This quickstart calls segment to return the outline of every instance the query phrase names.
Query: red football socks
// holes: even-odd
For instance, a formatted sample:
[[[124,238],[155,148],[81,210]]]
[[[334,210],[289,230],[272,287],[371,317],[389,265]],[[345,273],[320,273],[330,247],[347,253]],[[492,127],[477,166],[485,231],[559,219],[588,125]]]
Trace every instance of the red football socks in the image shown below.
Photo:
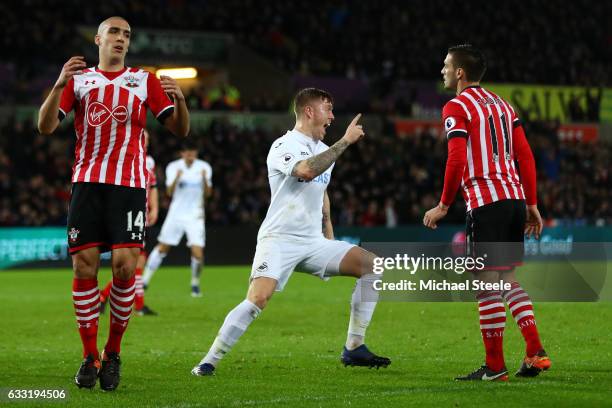
[[[120,349],[121,340],[129,322],[135,295],[135,277],[133,276],[127,280],[123,280],[113,277],[112,287],[110,293],[109,301],[110,307],[110,324],[109,337],[105,347],[105,351],[119,353]]]
[[[480,320],[480,327],[486,353],[486,364],[491,370],[498,371],[506,367],[503,354],[503,339],[506,317],[506,313],[502,297],[500,291],[484,291],[477,295]]]
[[[83,355],[85,358],[88,354],[92,354],[96,359],[98,358],[97,339],[99,311],[99,292],[97,279],[81,279],[73,278],[73,289],[72,293],[77,323],[83,346]]]
[[[504,292],[504,297],[513,316],[526,342],[526,352],[528,357],[532,357],[543,348],[541,343],[534,316],[532,303],[528,295],[523,289],[518,282],[512,282],[510,291]]]

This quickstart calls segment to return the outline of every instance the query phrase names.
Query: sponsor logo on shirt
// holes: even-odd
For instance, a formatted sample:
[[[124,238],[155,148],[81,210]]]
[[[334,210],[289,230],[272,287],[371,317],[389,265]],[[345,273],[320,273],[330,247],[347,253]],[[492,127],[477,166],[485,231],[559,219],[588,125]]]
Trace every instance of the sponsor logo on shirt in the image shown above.
[[[111,118],[120,123],[126,123],[128,116],[128,109],[123,105],[116,106],[112,110],[102,103],[97,101],[94,101],[88,105],[86,115],[89,126],[96,127],[101,126],[107,122]]]

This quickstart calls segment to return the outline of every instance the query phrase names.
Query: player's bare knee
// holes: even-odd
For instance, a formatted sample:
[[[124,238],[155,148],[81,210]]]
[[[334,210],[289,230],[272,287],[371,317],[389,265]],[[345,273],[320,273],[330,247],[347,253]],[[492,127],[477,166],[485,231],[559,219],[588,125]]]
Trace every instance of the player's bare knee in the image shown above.
[[[506,271],[508,272],[501,273],[501,279],[506,283],[512,283],[517,282],[517,281],[514,268],[510,271]]]
[[[483,282],[490,283],[495,283],[499,282],[501,273],[499,271],[495,271],[491,270],[492,271],[482,271],[477,273],[476,275],[476,279]]]
[[[191,256],[197,260],[198,262],[202,262],[203,258],[203,249],[200,247],[195,247],[195,246],[191,248]]]
[[[374,269],[374,264],[375,260],[377,257],[377,255],[369,251],[364,250],[365,253],[363,259],[362,257],[361,272],[362,277],[363,275],[373,273]]]
[[[272,296],[273,291],[263,290],[259,290],[251,288],[247,295],[247,299],[258,307],[263,310],[266,306]]]
[[[121,260],[113,261],[112,264],[113,276],[123,280],[127,280],[131,278],[134,274],[136,265],[133,261],[126,259],[119,259]]]
[[[112,261],[111,261],[113,273],[113,276],[123,280],[129,280],[134,274],[139,254],[139,249],[135,248],[124,248],[113,251]]]
[[[169,251],[171,246],[164,244],[161,243],[157,245],[157,247],[158,251],[164,254],[167,254]]]
[[[72,256],[73,270],[76,278],[83,279],[92,279],[97,276],[98,260],[90,256],[87,256],[83,254],[77,253]]]
[[[375,254],[359,247],[354,247],[348,252],[342,260],[340,266],[340,274],[346,276],[353,276],[357,278],[367,274],[373,273]]]
[[[272,296],[265,293],[255,293],[251,292],[248,296],[248,300],[257,306],[259,309],[263,310],[266,306],[271,297]]]

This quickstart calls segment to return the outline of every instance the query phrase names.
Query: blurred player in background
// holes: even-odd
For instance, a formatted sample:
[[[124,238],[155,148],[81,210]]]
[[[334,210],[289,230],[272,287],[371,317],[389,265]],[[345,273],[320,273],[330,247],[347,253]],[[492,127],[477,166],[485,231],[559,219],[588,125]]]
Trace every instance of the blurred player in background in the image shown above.
[[[503,353],[503,335],[506,321],[505,300],[526,342],[526,356],[516,376],[533,377],[552,365],[541,344],[530,298],[516,280],[514,268],[522,263],[524,234],[535,235],[538,239],[544,225],[537,207],[535,162],[520,120],[509,103],[479,85],[487,66],[484,55],[469,44],[449,48],[442,71],[445,88],[455,90],[457,95],[443,107],[443,120],[448,142],[448,157],[445,174],[443,193],[439,205],[426,212],[423,221],[425,226],[436,229],[438,221],[445,216],[460,186],[467,205],[466,241],[471,256],[488,255],[485,270],[475,273],[476,279],[486,282],[509,282],[512,289],[505,291],[493,290],[477,293],[481,331],[486,353],[486,364],[457,380],[509,380]],[[518,161],[518,172],[514,160]]]
[[[93,388],[99,377],[102,390],[115,390],[120,380],[120,344],[131,315],[135,289],[134,273],[140,252],[143,247],[146,204],[146,177],[144,137],[147,109],[167,128],[177,136],[187,136],[189,129],[189,116],[184,97],[176,81],[168,77],[157,78],[146,71],[125,66],[125,57],[130,44],[131,28],[123,17],[110,17],[99,25],[95,40],[99,50],[99,64],[87,69],[83,56],[74,56],[65,63],[55,84],[40,109],[38,127],[41,134],[51,134],[70,111],[75,110],[76,145],[72,181],[73,185],[68,218],[68,242],[73,264],[74,275],[72,296],[79,331],[83,345],[83,361],[75,377],[76,384],[80,387]],[[111,250],[113,279],[111,293],[110,334],[101,356],[98,351],[97,338],[99,311],[99,293],[97,277],[100,261],[100,251]]]
[[[145,289],[149,284],[154,274],[160,266],[171,247],[178,245],[183,235],[187,235],[187,244],[191,252],[191,296],[196,297],[201,297],[200,282],[200,276],[203,262],[205,243],[205,199],[212,195],[212,166],[207,162],[197,158],[198,153],[196,145],[187,139],[183,144],[181,152],[181,158],[168,164],[166,171],[166,186],[168,195],[172,197],[172,201],[158,237],[158,244],[151,253],[145,267],[144,282]]]
[[[147,203],[147,210],[145,224],[146,228],[153,226],[157,222],[159,209],[159,202],[156,173],[155,162],[152,156],[147,154],[146,159],[147,183],[146,181]],[[135,289],[134,312],[141,317],[146,315],[153,316],[158,314],[144,304],[144,288],[142,274],[145,264],[147,256],[146,250],[143,248],[140,253],[135,271]],[[100,314],[104,313],[112,285],[112,279],[100,293]],[[148,151],[149,141],[149,135],[148,131],[144,130],[145,140],[145,151]]]
[[[362,127],[358,122],[360,115],[355,117],[340,140],[330,147],[322,142],[327,128],[334,119],[332,95],[319,89],[308,88],[298,92],[295,98],[296,126],[272,143],[267,159],[268,175],[271,191],[271,202],[265,219],[260,228],[247,297],[228,314],[209,351],[197,366],[193,368],[192,374],[200,376],[212,375],[218,363],[231,348],[265,307],[275,291],[281,291],[295,269],[311,274],[325,280],[332,276],[354,276],[357,280],[351,300],[351,314],[347,339],[340,359],[345,365],[377,367],[390,365],[390,360],[370,352],[364,343],[365,333],[373,314],[379,294],[372,285],[380,277],[373,273],[374,254],[347,242],[335,240],[330,215],[330,202],[326,190],[331,178],[331,173],[335,162],[348,146],[360,140],[364,134]]]

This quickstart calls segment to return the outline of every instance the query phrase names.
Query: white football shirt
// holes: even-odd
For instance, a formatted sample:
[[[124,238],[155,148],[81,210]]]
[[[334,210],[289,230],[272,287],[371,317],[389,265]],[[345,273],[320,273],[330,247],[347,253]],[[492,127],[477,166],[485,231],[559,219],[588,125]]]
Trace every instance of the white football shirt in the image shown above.
[[[322,210],[324,193],[331,179],[331,175],[334,163],[323,173],[311,181],[307,182],[291,175],[296,163],[326,151],[328,147],[324,142],[314,140],[310,137],[296,130],[291,130],[273,142],[267,158],[268,175],[271,192],[271,201],[265,218],[258,233],[258,239],[274,237],[317,238],[322,237]]]
[[[208,183],[212,188],[212,168],[208,162],[197,159],[188,167],[183,158],[169,163],[166,169],[166,187],[171,187],[180,169],[182,173],[176,184],[171,203],[166,217],[178,220],[192,220],[204,218],[204,184],[203,173],[205,170]]]

